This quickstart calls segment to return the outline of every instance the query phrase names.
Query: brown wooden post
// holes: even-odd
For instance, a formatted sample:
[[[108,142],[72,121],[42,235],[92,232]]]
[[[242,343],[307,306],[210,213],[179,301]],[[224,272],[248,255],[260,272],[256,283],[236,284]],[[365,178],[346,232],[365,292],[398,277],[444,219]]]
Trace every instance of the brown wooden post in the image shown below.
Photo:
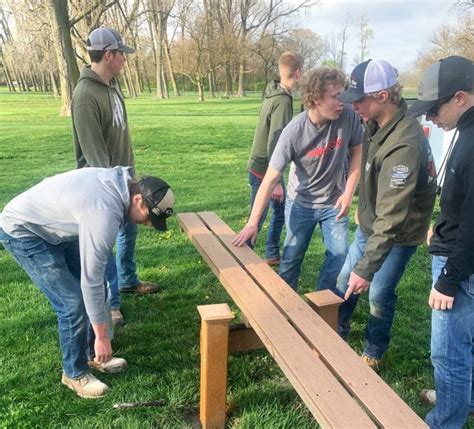
[[[226,415],[227,361],[228,355],[229,327],[230,321],[235,317],[227,304],[215,304],[213,305],[197,306],[201,319],[200,349],[201,357],[200,390],[200,421],[203,429],[219,429],[224,428]]]
[[[338,310],[339,306],[344,300],[329,290],[323,290],[304,294],[311,308],[313,308],[326,322],[329,325],[337,332],[338,328]]]

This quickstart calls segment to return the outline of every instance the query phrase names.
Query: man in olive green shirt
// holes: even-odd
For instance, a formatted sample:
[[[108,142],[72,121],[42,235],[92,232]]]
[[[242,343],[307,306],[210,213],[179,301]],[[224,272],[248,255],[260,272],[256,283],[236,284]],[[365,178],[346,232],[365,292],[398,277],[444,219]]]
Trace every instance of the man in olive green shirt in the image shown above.
[[[73,94],[72,109],[73,136],[77,168],[90,167],[99,167],[108,168],[118,166],[131,166],[134,170],[134,161],[127,115],[123,95],[120,89],[117,79],[125,63],[125,53],[135,53],[135,49],[125,45],[120,35],[115,30],[107,28],[98,28],[90,33],[87,43],[87,48],[91,61],[91,65],[83,69]],[[151,283],[142,282],[138,279],[134,254],[137,232],[137,226],[126,217],[117,237],[116,248],[117,258],[115,260],[112,254],[107,264],[105,275],[111,297],[112,320],[115,325],[122,325],[124,321],[120,309],[119,287],[122,292],[129,292],[141,294],[152,293],[159,291],[158,286]]]
[[[378,369],[383,354],[388,348],[397,298],[395,289],[411,257],[426,236],[435,200],[436,178],[432,154],[428,143],[418,122],[405,116],[407,108],[401,94],[401,87],[397,80],[397,71],[384,60],[368,60],[358,65],[352,72],[349,89],[338,98],[344,102],[352,102],[353,107],[366,124],[361,173],[358,211],[359,227],[337,282],[336,291],[346,299],[339,310],[339,333],[346,339],[349,334],[351,317],[361,293],[369,289],[370,315],[367,325],[365,346],[363,360],[374,369]]]
[[[248,165],[248,176],[251,189],[251,208],[253,207],[256,195],[267,170],[270,159],[279,138],[283,130],[293,117],[293,99],[291,93],[301,76],[304,59],[294,52],[284,52],[279,59],[279,67],[280,81],[273,80],[268,85],[265,91],[265,96],[259,112],[259,120],[255,131],[254,138]],[[266,244],[266,262],[270,265],[278,265],[280,261],[280,239],[285,219],[285,187],[283,177],[273,190],[270,202],[266,207],[258,226],[259,231],[265,221],[270,204],[272,210]],[[253,244],[249,241],[248,245],[253,248]]]

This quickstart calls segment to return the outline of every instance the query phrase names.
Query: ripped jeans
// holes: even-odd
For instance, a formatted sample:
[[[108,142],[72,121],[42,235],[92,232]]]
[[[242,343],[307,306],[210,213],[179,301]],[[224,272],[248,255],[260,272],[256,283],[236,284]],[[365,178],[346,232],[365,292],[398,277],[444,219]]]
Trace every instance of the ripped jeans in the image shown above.
[[[397,299],[396,288],[412,255],[415,253],[417,246],[408,246],[394,245],[379,270],[375,273],[369,289],[369,295],[370,313],[365,332],[365,345],[364,354],[372,358],[380,359],[387,349],[390,341],[390,334],[394,316]],[[368,238],[358,227],[354,239],[350,247],[349,252],[337,280],[336,294],[343,297],[348,287],[348,282],[351,272],[363,255]],[[339,324],[338,331],[342,338],[347,340],[350,330],[350,321],[357,304],[360,295],[353,295],[339,307]]]
[[[297,202],[287,198],[285,206],[285,214],[286,236],[280,266],[279,275],[296,291],[301,270],[301,266],[315,229],[318,223],[321,229],[323,242],[325,249],[325,258],[317,282],[317,289],[334,289],[337,277],[343,265],[348,249],[348,217],[346,216],[338,221],[334,220],[339,211],[331,207],[316,209],[303,207]]]

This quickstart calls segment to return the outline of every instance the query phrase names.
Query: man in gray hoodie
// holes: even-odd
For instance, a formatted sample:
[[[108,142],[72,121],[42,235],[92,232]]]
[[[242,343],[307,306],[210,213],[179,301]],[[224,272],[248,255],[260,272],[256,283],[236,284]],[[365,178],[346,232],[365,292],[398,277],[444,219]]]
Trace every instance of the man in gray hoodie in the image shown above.
[[[57,315],[63,366],[62,383],[82,397],[95,398],[103,396],[109,387],[91,374],[89,368],[94,368],[102,372],[117,373],[126,369],[127,364],[124,359],[112,357],[104,281],[104,271],[118,232],[127,216],[134,224],[145,224],[166,231],[166,218],[173,213],[174,197],[168,184],[159,178],[145,177],[138,182],[133,181],[131,167],[116,167],[112,169],[96,168],[85,168],[64,173],[48,178],[11,200],[0,215],[0,242],[46,296]]]
[[[75,154],[78,168],[87,167],[97,167],[134,166],[134,161],[127,115],[123,95],[120,89],[117,78],[125,64],[125,54],[135,52],[133,48],[126,46],[121,36],[115,30],[107,28],[98,28],[90,33],[87,43],[87,48],[91,61],[91,65],[83,69],[73,95],[72,106],[72,118]],[[111,294],[112,321],[119,326],[124,323],[120,308],[119,287],[122,292],[145,293],[153,293],[159,290],[158,286],[147,282],[141,282],[137,275],[134,255],[137,232],[135,224],[126,219],[117,236],[116,259],[111,255],[105,271]]]

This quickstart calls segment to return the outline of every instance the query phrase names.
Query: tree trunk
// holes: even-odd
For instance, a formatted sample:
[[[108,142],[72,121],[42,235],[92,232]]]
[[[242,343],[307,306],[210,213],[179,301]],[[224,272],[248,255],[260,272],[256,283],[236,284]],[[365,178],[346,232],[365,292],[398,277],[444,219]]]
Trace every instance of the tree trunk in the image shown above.
[[[3,62],[1,64],[7,82],[8,88],[10,92],[16,92],[16,90],[14,84],[12,80],[9,72],[7,68]]]
[[[196,81],[198,89],[198,100],[199,102],[203,102],[205,101],[204,96],[204,89],[202,80],[201,76],[198,75],[196,78]]]
[[[242,97],[246,96],[245,89],[245,59],[242,59],[239,65],[239,79],[238,92],[237,97]]]
[[[228,97],[232,95],[233,95],[233,82],[232,78],[230,62],[228,60],[225,65],[225,95]]]
[[[63,103],[60,113],[61,116],[69,116],[71,107],[72,97],[73,90],[77,82],[79,75],[79,71],[77,65],[74,51],[72,45],[69,23],[68,4],[66,1],[58,0],[45,0],[48,8],[52,31],[51,33],[56,53],[57,63],[60,81],[61,91],[61,95]]]
[[[210,70],[208,75],[209,83],[209,91],[212,98],[215,98],[216,96],[216,85],[215,72],[214,70]]]
[[[50,72],[50,77],[51,85],[54,97],[57,98],[60,96],[56,80],[55,76],[53,71]]]
[[[162,63],[161,76],[162,74],[162,82],[163,92],[164,98],[169,99],[168,83],[167,82],[166,76],[163,65]]]
[[[168,40],[166,33],[165,34],[165,39],[164,44],[165,56],[167,61],[170,78],[175,96],[180,96],[180,94],[177,83],[175,74],[173,69],[173,65],[172,65],[170,52]]]

